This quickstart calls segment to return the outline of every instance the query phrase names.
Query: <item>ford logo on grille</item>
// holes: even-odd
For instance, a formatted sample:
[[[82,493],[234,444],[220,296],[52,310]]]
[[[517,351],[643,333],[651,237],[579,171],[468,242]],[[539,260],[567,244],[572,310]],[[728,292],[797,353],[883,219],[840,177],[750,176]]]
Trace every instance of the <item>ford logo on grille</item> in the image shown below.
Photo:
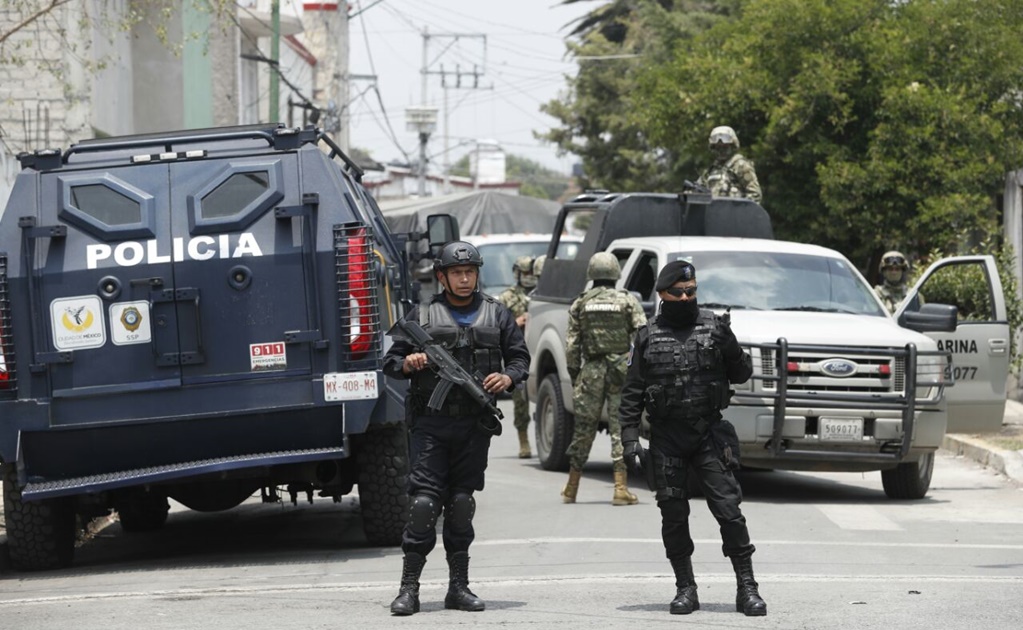
[[[844,359],[836,358],[823,361],[819,364],[822,373],[828,376],[839,378],[851,376],[857,372],[857,364],[851,361]]]

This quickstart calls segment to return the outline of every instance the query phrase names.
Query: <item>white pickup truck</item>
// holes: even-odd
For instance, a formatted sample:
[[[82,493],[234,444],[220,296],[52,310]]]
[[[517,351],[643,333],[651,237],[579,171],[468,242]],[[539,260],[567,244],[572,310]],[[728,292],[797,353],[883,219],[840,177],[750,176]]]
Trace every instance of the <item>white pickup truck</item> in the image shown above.
[[[541,281],[532,298],[526,338],[531,354],[530,399],[535,401],[536,439],[541,463],[545,469],[564,470],[572,429],[571,383],[565,367],[564,338],[569,303],[585,286],[585,264],[594,251],[613,252],[623,267],[618,286],[635,293],[651,316],[657,309],[656,274],[668,262],[685,258],[696,266],[701,307],[730,314],[733,332],[753,357],[754,377],[737,388],[724,414],[737,428],[744,466],[771,469],[846,471],[880,470],[886,495],[899,499],[923,498],[929,488],[934,455],[946,431],[997,431],[1004,411],[1009,355],[1007,312],[995,263],[990,255],[942,259],[927,270],[894,316],[889,316],[857,268],[838,252],[818,246],[773,240],[768,217],[760,206],[746,200],[638,193],[583,196],[563,207],[555,234],[586,234],[574,260],[548,258]],[[939,295],[949,283],[938,278],[949,275],[971,287],[969,299],[960,297],[958,304],[940,304],[928,295]]]

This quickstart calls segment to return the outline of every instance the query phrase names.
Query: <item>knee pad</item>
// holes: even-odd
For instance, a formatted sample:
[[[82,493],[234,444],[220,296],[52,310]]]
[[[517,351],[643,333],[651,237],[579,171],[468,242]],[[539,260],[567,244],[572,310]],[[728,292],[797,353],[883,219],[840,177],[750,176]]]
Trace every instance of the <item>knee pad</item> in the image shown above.
[[[475,510],[476,504],[474,497],[472,495],[464,493],[456,493],[451,498],[446,506],[445,514],[445,518],[454,530],[461,531],[467,530],[471,525]]]
[[[418,494],[411,497],[409,509],[408,526],[411,531],[422,534],[434,529],[438,517],[440,513],[441,507],[439,499],[433,495],[427,494]]]

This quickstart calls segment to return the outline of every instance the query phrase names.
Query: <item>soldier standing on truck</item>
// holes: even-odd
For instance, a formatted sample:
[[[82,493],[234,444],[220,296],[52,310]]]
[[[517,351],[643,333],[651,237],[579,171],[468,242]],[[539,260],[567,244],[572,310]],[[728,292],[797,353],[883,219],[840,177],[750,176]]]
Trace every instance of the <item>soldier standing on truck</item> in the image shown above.
[[[709,147],[714,156],[714,163],[699,177],[697,184],[709,189],[714,196],[727,197],[746,197],[759,203],[762,199],[762,191],[752,162],[739,153],[739,140],[734,130],[727,126],[719,126],[712,130],[709,140]]]
[[[443,542],[449,567],[449,585],[444,608],[468,611],[483,611],[486,603],[468,589],[468,550],[475,537],[472,521],[475,510],[474,491],[482,491],[491,437],[500,434],[500,423],[460,387],[452,387],[439,410],[429,409],[427,402],[444,375],[435,372],[422,348],[414,346],[409,340],[394,334],[394,342],[384,359],[383,371],[392,378],[412,379],[405,413],[411,420],[409,434],[410,473],[407,485],[410,509],[401,547],[404,553],[400,591],[389,608],[395,615],[410,615],[419,611],[419,581],[427,556],[436,544],[436,521],[444,509]],[[484,263],[478,250],[468,242],[454,241],[445,245],[434,265],[435,275],[443,290],[430,304],[412,309],[405,319],[417,322],[471,374],[481,374],[483,388],[493,396],[527,380],[530,357],[521,332],[508,308],[478,290],[479,269]]]
[[[534,258],[530,256],[518,256],[512,268],[516,278],[516,284],[504,290],[496,299],[510,310],[515,319],[516,325],[523,331],[528,317],[529,293],[536,287],[537,279],[533,272]],[[528,405],[528,396],[525,388],[516,388],[512,394],[514,413],[514,425],[517,431],[520,445],[518,456],[521,460],[531,458],[531,451],[527,432],[529,420]]]
[[[567,450],[570,463],[569,479],[561,494],[564,503],[575,503],[582,469],[588,459],[604,407],[607,402],[615,484],[612,505],[631,505],[638,502],[638,498],[629,492],[618,415],[621,392],[626,372],[626,355],[633,335],[646,321],[645,313],[637,299],[627,291],[614,288],[615,282],[620,276],[619,262],[612,253],[598,251],[588,262],[587,277],[593,283],[592,288],[582,293],[570,306],[566,339],[566,361],[568,371],[573,383],[574,427],[573,439]]]
[[[750,560],[756,548],[751,544],[746,522],[740,510],[741,489],[731,470],[738,467],[738,440],[733,426],[721,417],[730,396],[729,383],[744,383],[752,374],[752,358],[742,350],[727,322],[712,312],[698,309],[695,267],[686,261],[673,261],[663,267],[654,285],[662,301],[659,317],[638,332],[629,355],[628,375],[622,394],[620,413],[625,455],[633,469],[644,470],[653,487],[662,517],[662,541],[676,578],[677,593],[669,608],[670,614],[688,614],[700,608],[691,559],[694,547],[689,528],[688,474],[695,474],[720,529],[724,555],[730,558],[737,578],[736,609],[748,616],[766,615],[766,604],[760,596]],[[644,410],[648,413],[651,434],[649,454],[639,444],[640,419]]]

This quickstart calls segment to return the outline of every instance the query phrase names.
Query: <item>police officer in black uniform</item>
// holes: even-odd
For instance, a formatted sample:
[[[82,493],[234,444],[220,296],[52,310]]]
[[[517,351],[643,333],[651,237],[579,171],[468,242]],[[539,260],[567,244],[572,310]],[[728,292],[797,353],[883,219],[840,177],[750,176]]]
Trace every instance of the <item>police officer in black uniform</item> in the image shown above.
[[[694,547],[689,528],[688,475],[694,473],[720,529],[724,555],[730,558],[737,577],[736,610],[750,616],[766,615],[766,605],[759,594],[750,559],[754,551],[740,507],[741,489],[731,470],[738,467],[738,441],[734,428],[720,414],[730,398],[729,383],[744,383],[752,374],[751,357],[743,352],[728,324],[711,311],[698,309],[695,267],[686,261],[669,262],[658,275],[655,287],[662,301],[660,313],[654,322],[638,330],[629,357],[629,366],[619,412],[625,461],[653,479],[662,519],[662,541],[676,577],[677,593],[669,608],[671,614],[688,614],[700,608],[691,560]],[[648,414],[651,432],[649,453],[638,444],[640,420],[644,409]]]
[[[436,520],[444,509],[443,540],[450,571],[449,589],[445,599],[445,608],[481,612],[486,604],[468,589],[469,546],[474,539],[473,518],[475,507],[474,492],[482,490],[491,437],[500,434],[500,424],[458,386],[452,387],[440,411],[431,411],[426,404],[440,377],[430,367],[427,355],[398,333],[384,359],[383,370],[389,377],[411,379],[407,413],[410,423],[410,470],[408,485],[410,512],[403,536],[404,564],[399,594],[391,605],[391,613],[407,616],[419,611],[419,581],[427,556],[436,544]],[[406,318],[417,322],[471,374],[485,375],[481,385],[494,395],[523,383],[527,379],[530,357],[521,331],[510,311],[495,299],[478,291],[479,268],[484,264],[478,250],[468,242],[456,241],[446,244],[434,265],[435,274],[444,291],[429,304],[412,310]]]

